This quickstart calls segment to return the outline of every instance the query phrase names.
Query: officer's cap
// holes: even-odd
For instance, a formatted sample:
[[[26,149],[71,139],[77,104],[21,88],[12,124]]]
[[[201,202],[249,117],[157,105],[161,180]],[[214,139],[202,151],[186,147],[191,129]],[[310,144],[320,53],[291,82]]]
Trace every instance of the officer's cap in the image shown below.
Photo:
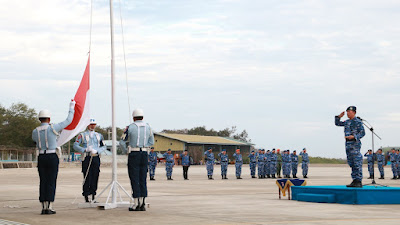
[[[226,152],[226,149],[222,149],[223,152]]]
[[[93,118],[91,118],[90,121],[90,125],[95,124],[97,124],[96,120]]]
[[[189,150],[186,149],[183,151],[187,152]]]
[[[274,151],[275,149],[276,148],[271,149]]]
[[[208,150],[212,150],[212,147],[208,147],[207,151]]]
[[[152,150],[154,150],[154,147],[151,147]]]
[[[367,150],[370,152],[372,152],[372,149]]]
[[[306,148],[303,148],[303,150],[306,150]]]
[[[295,152],[296,152],[296,150],[292,151]]]
[[[253,150],[251,150],[251,152],[256,152]]]
[[[169,151],[171,151],[171,149],[166,150]]]
[[[354,106],[350,106],[345,110],[348,111],[350,110],[356,112],[356,107]]]
[[[265,151],[265,149],[260,150],[263,151]]]

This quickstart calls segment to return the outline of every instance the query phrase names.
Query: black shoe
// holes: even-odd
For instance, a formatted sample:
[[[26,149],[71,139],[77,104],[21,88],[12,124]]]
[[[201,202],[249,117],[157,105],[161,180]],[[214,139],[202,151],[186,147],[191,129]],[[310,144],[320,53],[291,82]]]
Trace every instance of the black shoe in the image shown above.
[[[48,211],[44,214],[56,214],[56,211],[51,209],[47,209],[46,211]]]
[[[252,178],[256,178],[253,174]]]
[[[272,174],[272,178],[276,178],[275,174]]]
[[[384,179],[384,177],[382,176],[378,179]]]
[[[155,180],[154,177],[150,177],[150,180]]]
[[[41,214],[42,215],[47,214],[47,210],[46,209],[42,209]]]
[[[361,188],[362,186],[362,182],[358,180],[353,180],[351,184],[347,185],[347,187],[352,187]]]
[[[238,179],[242,179],[239,175],[237,178]]]
[[[226,175],[224,176],[226,180],[227,179],[228,179]]]
[[[208,176],[210,177],[207,179],[211,180],[215,180],[211,177],[213,176]]]
[[[366,178],[368,179],[372,179],[371,175],[370,177]]]
[[[88,196],[84,196],[85,200],[85,202],[87,202],[88,204],[89,200]]]
[[[173,180],[171,176],[170,179],[171,180]]]
[[[295,176],[294,174],[293,178],[297,178],[296,174]]]
[[[395,180],[398,179],[396,178],[398,177],[394,177],[390,179]]]
[[[95,201],[95,195],[92,195],[92,203],[97,203],[97,201]]]
[[[268,173],[267,178],[271,178],[269,174]]]
[[[308,178],[306,174],[305,176],[302,177],[307,178]]]

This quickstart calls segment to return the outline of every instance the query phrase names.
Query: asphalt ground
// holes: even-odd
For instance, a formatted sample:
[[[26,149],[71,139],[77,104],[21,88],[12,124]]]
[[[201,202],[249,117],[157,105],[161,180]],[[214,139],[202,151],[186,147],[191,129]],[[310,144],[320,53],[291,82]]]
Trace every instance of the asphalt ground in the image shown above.
[[[274,179],[251,179],[248,165],[243,166],[242,180],[235,179],[235,167],[230,165],[228,171],[228,180],[221,180],[220,171],[220,166],[216,165],[214,171],[214,180],[207,180],[206,170],[205,166],[191,166],[189,170],[189,180],[183,180],[182,166],[174,166],[173,181],[166,180],[164,165],[159,165],[156,170],[156,181],[148,181],[149,196],[146,201],[151,205],[145,212],[129,212],[127,208],[120,208],[105,210],[94,208],[79,209],[77,204],[83,202],[81,191],[82,175],[79,167],[60,168],[58,179],[56,199],[54,207],[58,214],[52,215],[40,215],[41,206],[38,200],[38,190],[39,178],[36,168],[26,169],[6,169],[0,170],[0,225],[5,220],[28,224],[97,224],[204,224],[321,224],[325,225],[334,224],[400,224],[400,205],[351,205],[316,203],[289,201],[284,197],[279,201],[277,187]],[[342,185],[350,183],[350,168],[346,165],[310,165],[308,185]],[[111,167],[102,167],[99,182],[99,192],[111,181]],[[130,192],[130,185],[126,167],[120,166],[118,170],[118,182]],[[385,168],[386,180],[377,180],[378,183],[395,187],[400,187],[400,180],[390,180],[391,174],[390,168]],[[364,179],[363,184],[370,183],[371,180]],[[368,169],[364,166],[364,176]],[[301,170],[300,165],[298,175]]]

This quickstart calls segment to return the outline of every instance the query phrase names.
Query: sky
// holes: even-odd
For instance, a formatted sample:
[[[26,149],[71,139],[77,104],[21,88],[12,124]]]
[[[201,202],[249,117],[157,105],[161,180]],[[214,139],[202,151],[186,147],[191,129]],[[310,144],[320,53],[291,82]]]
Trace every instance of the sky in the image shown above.
[[[381,146],[399,146],[400,108],[400,26],[400,2],[364,0],[360,1],[272,0],[164,0],[122,1],[114,1],[114,12],[116,79],[116,125],[123,128],[130,123],[130,109],[143,108],[146,120],[156,131],[204,126],[218,130],[235,125],[239,131],[246,129],[255,147],[268,149],[275,148],[297,150],[307,147],[310,156],[345,158],[343,127],[334,126],[334,117],[351,105],[357,106],[357,115],[367,120],[382,139],[375,138],[375,149]],[[37,110],[48,109],[53,113],[52,122],[60,122],[66,118],[70,99],[74,96],[84,71],[88,57],[90,38],[91,0],[28,0],[12,1],[0,0],[0,104],[8,108],[13,103],[22,102]],[[111,66],[109,2],[105,0],[92,0],[91,67],[90,111],[100,126],[111,126]],[[366,130],[362,148],[363,153],[372,148],[370,131]],[[125,73],[124,50],[125,49],[127,73]]]

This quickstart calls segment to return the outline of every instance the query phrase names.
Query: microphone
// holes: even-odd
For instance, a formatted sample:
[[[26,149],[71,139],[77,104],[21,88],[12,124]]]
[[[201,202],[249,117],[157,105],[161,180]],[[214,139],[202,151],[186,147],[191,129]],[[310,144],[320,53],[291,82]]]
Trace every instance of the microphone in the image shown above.
[[[364,121],[364,119],[363,119],[358,116],[359,117],[355,117],[361,120],[362,121]]]

